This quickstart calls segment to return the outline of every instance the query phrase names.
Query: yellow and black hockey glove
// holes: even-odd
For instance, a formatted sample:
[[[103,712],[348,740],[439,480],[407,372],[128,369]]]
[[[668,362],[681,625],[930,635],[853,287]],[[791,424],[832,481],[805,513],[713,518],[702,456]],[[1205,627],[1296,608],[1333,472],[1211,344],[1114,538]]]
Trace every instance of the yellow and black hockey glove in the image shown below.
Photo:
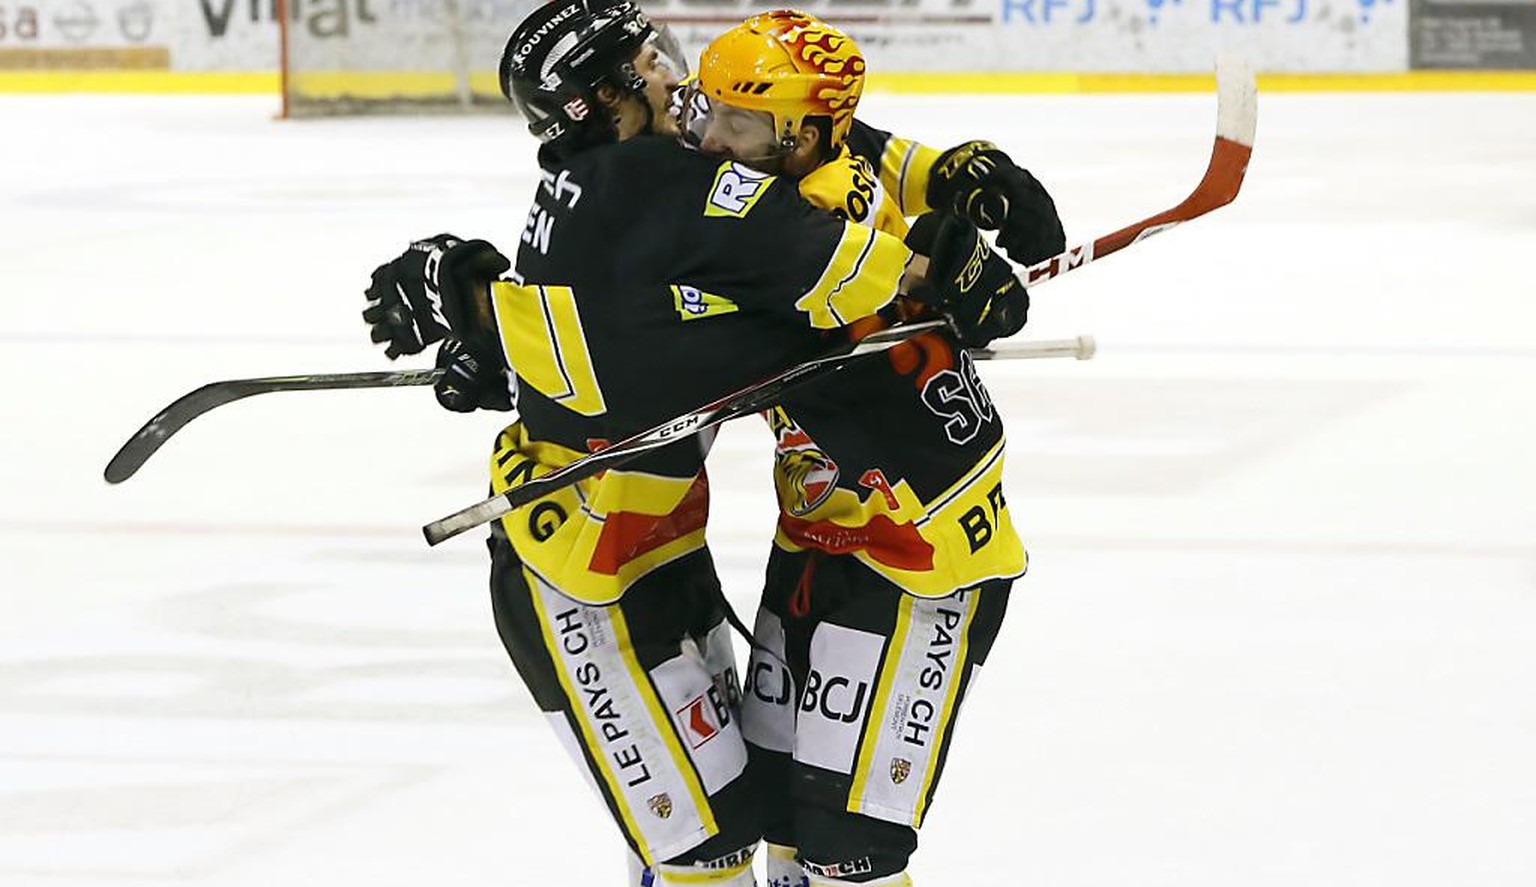
[[[973,140],[951,148],[941,154],[930,170],[926,197],[929,206],[938,211],[949,211],[965,217],[983,230],[998,230],[997,243],[1011,259],[1025,265],[1031,265],[1065,251],[1064,230],[1052,198],[1038,180],[990,141]]]
[[[1029,305],[1028,294],[1007,260],[993,252],[974,224],[947,213],[932,212],[918,217],[904,241],[915,253],[929,256],[929,265],[925,280],[907,293],[907,298],[948,317],[963,346],[970,348],[983,347],[995,339],[1013,335],[1026,324]]]
[[[480,340],[493,334],[488,319],[488,284],[510,268],[510,262],[485,240],[464,241],[448,233],[414,242],[399,257],[376,268],[366,294],[369,303],[362,313],[374,343],[386,343],[386,356],[391,359],[416,353],[452,334],[467,340]]]

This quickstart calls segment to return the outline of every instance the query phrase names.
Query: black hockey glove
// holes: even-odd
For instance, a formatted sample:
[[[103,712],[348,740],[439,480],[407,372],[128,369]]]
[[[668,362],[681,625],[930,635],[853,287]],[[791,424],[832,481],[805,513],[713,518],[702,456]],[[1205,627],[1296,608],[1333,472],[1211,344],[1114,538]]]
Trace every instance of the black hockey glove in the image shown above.
[[[1008,155],[989,142],[976,140],[964,143],[942,153],[930,172],[926,198],[929,206],[938,211],[949,211],[961,215],[984,230],[998,230],[997,243],[1012,260],[1029,266],[1065,251],[1064,230],[1052,198],[1031,173],[1015,164]]]
[[[965,220],[946,213],[927,213],[915,221],[905,241],[913,252],[929,256],[929,265],[925,281],[912,289],[908,298],[949,317],[963,345],[968,348],[984,347],[994,339],[1014,335],[1026,324],[1030,298],[1007,260],[993,252],[974,225]]]
[[[362,314],[374,343],[386,343],[386,356],[391,358],[418,353],[452,333],[465,339],[479,339],[487,333],[485,319],[486,285],[508,269],[511,263],[485,240],[462,241],[452,235],[444,234],[412,243],[402,255],[376,269],[366,293],[369,304]]]
[[[444,370],[444,375],[434,384],[434,392],[440,405],[451,411],[468,413],[480,409],[507,411],[512,409],[507,368],[500,354],[494,357],[477,353],[478,349],[456,338],[450,337],[443,340],[437,355],[436,366]]]

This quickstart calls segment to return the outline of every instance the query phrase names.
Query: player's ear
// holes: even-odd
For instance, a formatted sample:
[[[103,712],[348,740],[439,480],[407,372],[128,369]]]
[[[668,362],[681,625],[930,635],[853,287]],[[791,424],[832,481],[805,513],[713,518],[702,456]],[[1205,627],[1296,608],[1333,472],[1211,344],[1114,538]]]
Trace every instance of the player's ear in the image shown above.
[[[598,100],[605,108],[614,109],[618,107],[622,100],[623,94],[616,88],[609,84],[601,84],[596,87],[595,94]]]
[[[823,134],[820,128],[808,123],[802,123],[796,138],[796,145],[794,150],[796,154],[809,159],[817,157],[820,150]]]
[[[818,126],[802,123],[796,135],[795,145],[785,162],[785,172],[796,179],[809,173],[822,163],[822,144],[825,134]]]

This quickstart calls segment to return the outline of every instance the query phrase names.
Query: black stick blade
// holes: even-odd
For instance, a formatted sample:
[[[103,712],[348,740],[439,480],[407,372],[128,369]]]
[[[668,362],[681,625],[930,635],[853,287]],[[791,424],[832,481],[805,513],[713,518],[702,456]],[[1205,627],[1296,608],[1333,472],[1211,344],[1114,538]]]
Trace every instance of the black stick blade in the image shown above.
[[[108,463],[103,476],[108,483],[117,484],[133,476],[166,441],[193,420],[207,412],[231,402],[255,395],[284,391],[324,390],[431,385],[443,374],[439,368],[402,371],[304,375],[223,381],[207,384],[180,397],[151,419],[126,442]]]

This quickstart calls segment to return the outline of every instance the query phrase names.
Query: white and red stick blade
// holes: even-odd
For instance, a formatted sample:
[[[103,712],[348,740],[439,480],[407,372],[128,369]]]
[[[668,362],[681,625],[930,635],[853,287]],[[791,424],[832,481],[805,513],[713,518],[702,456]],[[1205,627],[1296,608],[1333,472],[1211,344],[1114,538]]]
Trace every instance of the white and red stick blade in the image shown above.
[[[1177,206],[1024,269],[1023,280],[1028,285],[1037,285],[1232,202],[1240,190],[1252,151],[1256,129],[1256,83],[1251,69],[1237,57],[1225,56],[1218,59],[1216,71],[1218,100],[1217,131],[1207,170],[1194,191]]]

